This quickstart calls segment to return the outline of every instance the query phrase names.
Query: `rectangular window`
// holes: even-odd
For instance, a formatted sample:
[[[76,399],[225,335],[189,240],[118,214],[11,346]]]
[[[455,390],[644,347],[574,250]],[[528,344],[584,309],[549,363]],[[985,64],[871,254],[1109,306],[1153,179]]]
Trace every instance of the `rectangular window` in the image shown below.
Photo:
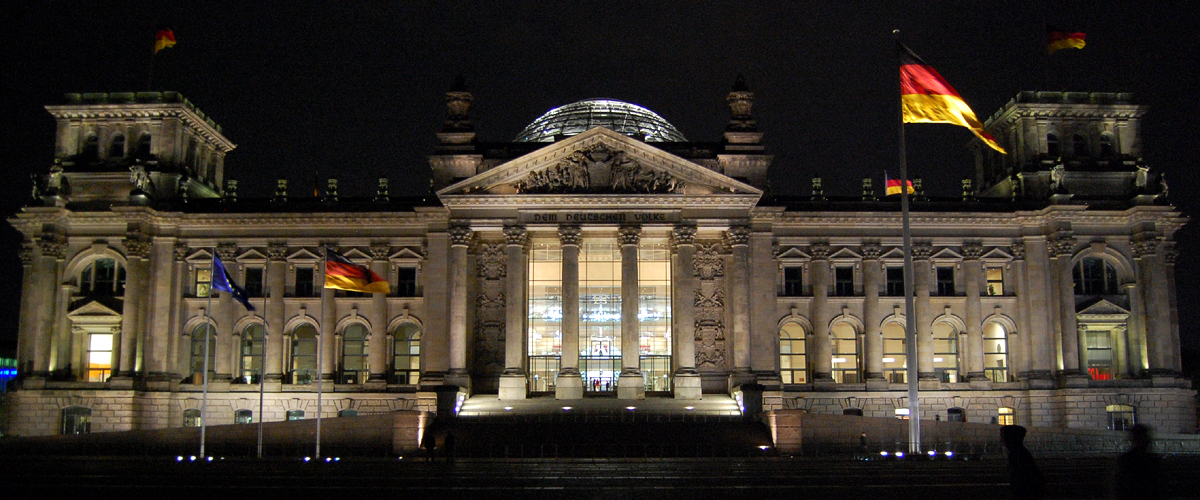
[[[902,267],[888,267],[886,270],[886,292],[888,296],[902,296],[905,294],[904,289],[904,272]]]
[[[942,296],[955,296],[954,269],[951,267],[936,267],[936,275],[937,295]]]
[[[799,266],[784,267],[783,296],[795,297],[803,295],[803,268]]]
[[[987,283],[986,294],[990,296],[998,296],[1004,294],[1004,275],[1003,268],[999,267],[990,267],[985,269]]]
[[[249,267],[245,269],[245,282],[244,286],[248,297],[262,297],[264,288],[264,272],[263,268]]]
[[[397,283],[395,295],[399,297],[417,297],[417,271],[416,267],[405,266],[397,267]]]
[[[1109,380],[1113,378],[1113,361],[1111,337],[1109,331],[1084,331],[1086,342],[1087,370],[1090,377],[1094,380]]]
[[[113,334],[94,333],[89,335],[88,350],[88,369],[87,374],[89,382],[106,382],[111,372],[112,364]]]
[[[998,407],[998,414],[997,423],[1000,425],[1015,425],[1015,413],[1013,408],[1007,407]]]
[[[205,268],[195,270],[195,296],[201,298],[205,298],[209,297],[211,289],[211,269]]]
[[[300,297],[310,297],[314,296],[314,268],[306,267],[306,268],[296,268],[295,285],[295,296]]]
[[[854,272],[853,267],[835,267],[835,283],[834,292],[836,296],[854,296],[854,282],[853,284]]]

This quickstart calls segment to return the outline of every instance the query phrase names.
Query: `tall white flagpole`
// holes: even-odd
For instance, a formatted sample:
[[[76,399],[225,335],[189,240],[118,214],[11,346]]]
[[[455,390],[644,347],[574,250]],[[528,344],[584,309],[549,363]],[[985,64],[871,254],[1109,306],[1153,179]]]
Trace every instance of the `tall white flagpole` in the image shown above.
[[[319,320],[320,328],[316,352],[317,352],[316,368],[317,374],[317,400],[315,440],[315,457],[318,461],[321,456],[321,414],[322,392],[322,346],[325,333],[325,318],[324,314],[325,306],[325,301],[324,294],[327,289],[325,286],[325,277],[323,277],[321,308],[321,315]],[[328,258],[328,248],[323,246],[325,263],[324,265],[327,269]],[[324,269],[326,277],[328,274],[328,270]]]
[[[904,261],[904,279],[906,326],[906,376],[908,389],[909,429],[909,454],[917,454],[921,452],[920,418],[918,380],[919,374],[916,323],[914,297],[914,268],[912,252],[909,204],[909,196],[903,113],[903,103],[899,109],[899,152],[902,219],[902,230]],[[896,46],[898,67],[902,50],[897,29],[893,32],[896,36]],[[900,87],[900,96],[904,95],[901,82]]]
[[[205,312],[205,329],[203,370],[202,379],[203,382],[201,416],[200,423],[200,444],[199,451],[201,460],[205,460],[206,454],[206,408],[209,377],[209,352],[212,326],[211,319],[211,307],[213,290],[212,286],[217,268],[216,264],[217,255],[215,247],[213,247],[213,261],[210,270],[208,295],[207,300],[207,306]]]
[[[261,347],[259,378],[259,402],[257,440],[257,458],[263,458],[263,418],[264,396],[265,362],[267,351],[268,321],[266,316],[267,308],[267,295],[269,295],[269,290],[264,287],[263,310],[263,327]]]

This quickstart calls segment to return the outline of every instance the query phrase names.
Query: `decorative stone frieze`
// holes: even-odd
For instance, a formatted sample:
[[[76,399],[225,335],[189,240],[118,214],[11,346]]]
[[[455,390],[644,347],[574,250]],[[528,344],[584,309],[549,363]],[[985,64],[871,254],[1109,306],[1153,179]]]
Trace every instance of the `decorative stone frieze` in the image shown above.
[[[497,280],[506,277],[506,271],[505,262],[506,256],[504,245],[498,244],[484,243],[480,248],[478,263],[478,276],[483,279],[490,280]]]
[[[719,243],[704,244],[700,242],[697,247],[694,263],[695,276],[703,280],[711,280],[724,276],[724,260],[722,256],[723,245]]]

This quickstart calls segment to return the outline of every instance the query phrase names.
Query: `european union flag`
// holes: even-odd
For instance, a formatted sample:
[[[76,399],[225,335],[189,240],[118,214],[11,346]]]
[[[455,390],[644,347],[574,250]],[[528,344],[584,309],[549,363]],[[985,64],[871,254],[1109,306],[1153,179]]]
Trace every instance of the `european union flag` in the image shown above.
[[[213,259],[213,268],[211,288],[215,290],[222,291],[230,293],[233,298],[245,306],[248,311],[253,311],[256,309],[250,304],[248,295],[245,289],[237,285],[230,277],[218,256],[214,254]]]

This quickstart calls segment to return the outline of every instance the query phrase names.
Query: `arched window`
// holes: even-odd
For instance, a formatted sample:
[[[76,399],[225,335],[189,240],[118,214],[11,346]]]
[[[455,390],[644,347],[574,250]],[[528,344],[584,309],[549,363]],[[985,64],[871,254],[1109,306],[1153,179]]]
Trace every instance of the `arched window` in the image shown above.
[[[79,278],[80,294],[86,296],[123,296],[125,287],[126,275],[124,267],[114,259],[108,258],[99,258],[88,264],[81,273]]]
[[[340,417],[358,417],[358,410],[354,409],[342,409],[344,410],[339,410],[337,416]]]
[[[201,410],[197,409],[186,409],[183,414],[183,427],[200,427],[202,422]]]
[[[1074,156],[1085,156],[1089,154],[1087,138],[1080,134],[1075,134],[1072,139],[1073,153]]]
[[[286,421],[303,420],[305,417],[305,410],[288,410],[286,413]]]
[[[240,372],[238,376],[240,382],[248,384],[258,383],[262,367],[264,351],[264,332],[263,325],[255,323],[246,327],[242,333],[240,343]]]
[[[956,422],[965,422],[965,411],[963,408],[953,407],[947,409],[947,421]]]
[[[421,333],[419,327],[412,323],[403,323],[394,331],[393,372],[392,382],[398,384],[418,384],[420,376],[420,339]]]
[[[234,420],[235,424],[249,424],[253,422],[253,411],[248,409],[241,409],[235,411]]]
[[[1136,408],[1130,405],[1119,404],[1115,405],[1107,405],[1106,408],[1109,423],[1108,428],[1115,431],[1128,431],[1136,422]]]
[[[88,134],[85,139],[83,147],[81,151],[81,158],[84,160],[94,161],[99,159],[99,138],[94,134]]]
[[[115,159],[123,158],[125,156],[126,142],[125,136],[119,134],[114,136],[111,142],[108,155],[108,158]]]
[[[1108,133],[1103,133],[1100,138],[1100,154],[1104,157],[1109,157],[1113,156],[1115,152],[1112,135]]]
[[[137,154],[139,158],[145,158],[151,156],[151,146],[152,136],[148,133],[142,133],[138,140],[138,147]]]
[[[1008,341],[1008,335],[1006,329],[998,323],[990,322],[984,325],[983,334],[984,367],[985,375],[994,382],[1008,382],[1009,378]]]
[[[1014,408],[1009,407],[999,407],[997,411],[997,423],[1000,425],[1016,425]]]
[[[367,381],[368,373],[368,332],[366,326],[362,324],[353,324],[346,327],[342,335],[342,349],[341,372],[339,383],[346,384],[362,384]]]
[[[1073,270],[1074,286],[1076,295],[1112,295],[1119,294],[1117,271],[1113,265],[1104,259],[1096,257],[1085,257],[1076,264]]]
[[[851,324],[840,322],[832,327],[833,340],[832,359],[832,375],[836,383],[859,383],[861,379],[861,365],[860,361],[861,343],[855,328]]]
[[[942,320],[933,326],[934,348],[934,369],[936,374],[943,383],[955,383],[959,381],[958,330],[951,324]]]
[[[90,419],[92,412],[91,408],[81,407],[69,407],[62,410],[62,421],[61,434],[66,435],[90,434]]]
[[[882,331],[883,344],[882,355],[882,362],[883,376],[891,383],[906,383],[907,379],[906,346],[905,327],[898,323],[892,322],[883,326]]]
[[[780,373],[783,384],[798,384],[807,382],[806,337],[803,327],[795,322],[788,322],[781,326],[779,344],[780,360]]]
[[[1058,136],[1052,133],[1047,135],[1047,155],[1051,157],[1057,157],[1061,156],[1061,149]]]
[[[313,382],[313,377],[317,376],[316,371],[318,334],[316,328],[310,324],[304,324],[297,327],[293,332],[291,368],[292,384],[309,384]]]
[[[215,372],[216,346],[216,329],[209,323],[198,325],[191,333],[191,338],[189,372],[193,384],[200,384],[204,382],[203,375],[205,368],[206,340],[207,336],[207,352],[208,370],[210,374]]]

